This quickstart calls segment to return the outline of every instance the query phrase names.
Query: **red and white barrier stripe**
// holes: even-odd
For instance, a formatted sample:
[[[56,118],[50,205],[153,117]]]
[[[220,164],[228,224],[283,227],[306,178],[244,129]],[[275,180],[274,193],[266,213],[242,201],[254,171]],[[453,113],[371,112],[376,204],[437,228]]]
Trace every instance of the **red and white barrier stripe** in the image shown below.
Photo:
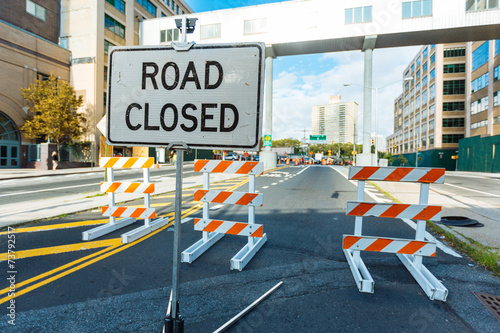
[[[206,219],[194,218],[194,229],[201,231],[221,233],[228,234],[244,236],[256,237],[263,238],[263,225],[257,224],[251,224],[239,222],[224,221],[220,220]]]
[[[238,192],[234,192],[215,190],[203,190],[199,189],[194,194],[194,200],[197,201],[209,202],[225,204],[245,205],[250,206],[263,206],[263,194],[254,193]]]
[[[111,207],[107,206],[102,206],[102,216],[123,217],[143,218],[147,218],[151,219],[156,217],[154,208],[146,208],[124,207],[117,207],[115,206]]]
[[[435,257],[436,249],[436,244],[428,242],[412,240],[389,238],[385,238],[362,236],[343,235],[343,249],[357,250],[377,252],[405,254],[427,256]]]
[[[444,183],[445,169],[443,168],[419,168],[397,167],[369,167],[351,166],[349,169],[349,179],[356,180],[392,181],[403,182],[437,183],[441,184]]]
[[[140,193],[149,194],[154,193],[155,187],[155,183],[149,183],[127,182],[101,182],[101,192],[110,193]]]
[[[259,175],[263,173],[263,163],[255,162],[248,161],[248,162],[217,160],[196,160],[194,166],[194,171],[199,172],[222,173],[242,174],[255,175]]]
[[[391,218],[405,218],[415,220],[422,220],[441,221],[441,213],[442,207],[440,206],[423,205],[415,204],[403,204],[381,203],[374,203],[351,201],[347,201],[346,214],[350,216],[369,216]]]
[[[137,158],[133,157],[104,157],[100,159],[100,167],[107,168],[152,168],[154,165],[154,157],[141,157]]]

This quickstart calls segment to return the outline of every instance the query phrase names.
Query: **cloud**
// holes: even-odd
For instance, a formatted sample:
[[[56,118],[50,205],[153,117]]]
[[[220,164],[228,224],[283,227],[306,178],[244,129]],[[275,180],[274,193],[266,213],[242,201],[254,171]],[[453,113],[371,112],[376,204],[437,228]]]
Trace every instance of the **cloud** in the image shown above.
[[[330,95],[342,95],[342,101],[355,101],[359,106],[359,137],[361,142],[363,119],[363,87],[354,85],[345,88],[344,83],[349,83],[363,85],[364,77],[364,54],[358,51],[318,54],[316,61],[312,62],[310,58],[308,65],[312,63],[314,68],[311,75],[300,69],[309,68],[303,64],[299,65],[300,57],[297,57],[297,64],[296,69],[292,69],[289,62],[283,62],[284,68],[281,67],[282,62],[278,60],[274,64],[275,75],[273,83],[273,138],[278,139],[289,137],[303,138],[303,130],[311,130],[311,111],[313,105],[327,104]],[[411,47],[375,50],[373,54],[373,87],[378,87],[378,119],[377,123],[378,133],[385,137],[393,133],[393,119],[394,99],[402,93],[403,72],[420,48],[421,47]],[[372,111],[375,112],[375,91],[373,91],[373,100]],[[374,113],[372,113],[372,131],[375,131],[374,125],[375,120]],[[306,136],[312,133],[307,132]]]

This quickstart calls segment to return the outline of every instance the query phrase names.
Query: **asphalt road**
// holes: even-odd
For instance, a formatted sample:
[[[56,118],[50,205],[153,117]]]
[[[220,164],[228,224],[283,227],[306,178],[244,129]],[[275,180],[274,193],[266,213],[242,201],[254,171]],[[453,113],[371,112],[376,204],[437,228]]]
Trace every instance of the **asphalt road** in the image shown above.
[[[192,264],[181,264],[180,312],[185,318],[186,332],[212,332],[280,281],[284,284],[251,313],[231,328],[228,332],[423,332],[431,330],[442,332],[499,332],[500,324],[473,295],[474,291],[500,295],[500,280],[467,259],[455,257],[438,250],[436,258],[425,258],[424,263],[449,290],[448,302],[430,301],[395,255],[363,252],[362,256],[375,281],[375,294],[366,294],[358,291],[341,248],[342,234],[353,234],[354,218],[345,216],[346,200],[355,200],[356,187],[332,167],[313,166],[307,168],[293,167],[274,170],[256,178],[256,189],[264,195],[264,206],[256,208],[256,223],[263,224],[268,241],[242,272],[230,270],[230,260],[246,242],[246,237],[227,235]],[[120,234],[137,226],[131,226],[98,239],[107,244],[87,250],[76,250],[75,244],[81,243],[81,232],[90,228],[90,222],[102,219],[99,212],[87,212],[58,219],[20,227],[15,232],[16,251],[39,249],[36,256],[16,260],[15,327],[7,322],[9,285],[6,279],[1,280],[1,311],[0,332],[160,332],[171,286],[173,233],[170,227],[125,246],[115,242]],[[365,218],[363,233],[368,235],[413,238],[414,230],[400,220],[373,218]],[[247,207],[225,206],[209,212],[211,218],[242,222],[247,220]],[[161,195],[151,200],[161,215],[172,216],[173,208],[173,195]],[[201,232],[194,231],[192,222],[183,223],[181,248],[185,249],[201,237]],[[201,217],[200,206],[192,200],[192,191],[185,191],[183,210],[185,216]],[[213,185],[213,189],[247,191],[245,177]],[[46,226],[57,226],[63,223],[74,223],[73,227],[41,231]],[[3,250],[8,248],[8,233],[0,235],[0,245]],[[9,272],[8,261],[1,261],[0,271]],[[60,254],[44,254],[58,245]],[[23,232],[22,228],[39,228],[38,232]],[[61,247],[72,248],[71,252],[64,251]]]

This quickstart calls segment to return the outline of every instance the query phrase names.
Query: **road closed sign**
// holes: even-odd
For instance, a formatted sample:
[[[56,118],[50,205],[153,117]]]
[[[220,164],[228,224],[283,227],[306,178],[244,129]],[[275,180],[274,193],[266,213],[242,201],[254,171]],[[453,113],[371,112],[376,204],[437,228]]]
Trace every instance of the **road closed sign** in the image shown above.
[[[192,148],[258,150],[262,130],[263,104],[264,57],[265,45],[261,43],[195,45],[188,51],[177,51],[169,46],[147,47],[124,47],[114,48],[109,56],[107,128],[107,142],[111,145],[166,146],[173,144],[183,143]]]

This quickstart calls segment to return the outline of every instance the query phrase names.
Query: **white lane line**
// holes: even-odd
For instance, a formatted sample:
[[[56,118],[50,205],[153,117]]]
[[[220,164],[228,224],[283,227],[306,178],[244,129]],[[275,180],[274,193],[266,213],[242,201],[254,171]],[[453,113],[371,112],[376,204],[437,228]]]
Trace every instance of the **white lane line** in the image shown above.
[[[500,195],[493,194],[477,190],[464,187],[452,184],[446,183],[444,185],[450,186],[458,188],[465,190],[474,192],[495,197],[499,197],[500,199]]]
[[[218,205],[217,205],[210,207],[210,210],[217,210],[225,206],[221,204],[220,204]]]
[[[272,186],[277,185],[277,183],[273,183],[271,184]]]
[[[12,196],[19,195],[36,193],[45,192],[55,191],[73,188],[83,187],[87,187],[92,186],[96,187],[96,191],[99,191],[99,185],[91,184],[85,184],[83,185],[77,185],[64,187],[48,189],[40,190],[29,191],[13,193],[5,194],[0,195],[0,197],[8,196]]]
[[[296,175],[298,175],[307,170],[310,166],[308,166],[306,167],[297,173]]]
[[[268,186],[263,186],[262,189],[266,189],[270,187]]]
[[[429,232],[425,231],[425,238],[431,242],[435,242],[437,247],[441,249],[444,252],[452,256],[456,257],[461,258],[462,256],[430,234]],[[411,220],[403,218],[402,221],[404,222],[413,229],[416,230],[416,226],[417,224]],[[371,197],[371,198],[377,202],[385,202],[380,199],[381,198],[376,197],[373,193],[370,192],[365,190],[365,193]],[[347,179],[348,177],[339,171],[332,167],[332,169],[333,169],[338,172]],[[357,186],[355,182],[351,180],[351,182],[355,184]]]

